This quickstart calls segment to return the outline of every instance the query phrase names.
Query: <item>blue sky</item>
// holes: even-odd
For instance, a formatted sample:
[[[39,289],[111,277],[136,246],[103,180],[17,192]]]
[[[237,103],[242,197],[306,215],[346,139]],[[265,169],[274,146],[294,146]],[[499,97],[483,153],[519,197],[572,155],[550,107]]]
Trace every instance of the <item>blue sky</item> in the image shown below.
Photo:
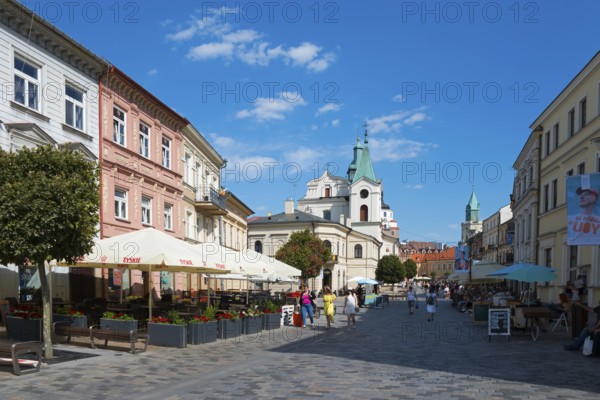
[[[419,1],[272,1],[202,2],[194,0],[159,1],[149,0],[136,2],[54,2],[22,1],[93,52],[111,62],[193,123],[228,162],[222,183],[259,215],[283,212],[285,198],[303,196],[307,181],[321,175],[326,167],[339,175],[345,175],[357,137],[363,135],[365,120],[369,127],[369,144],[377,177],[384,181],[384,200],[394,211],[402,239],[456,243],[460,238],[460,227],[473,186],[481,207],[481,215],[484,219],[509,202],[513,178],[512,165],[530,132],[528,127],[598,50],[596,25],[600,2],[592,0],[566,1],[483,1],[479,2]]]

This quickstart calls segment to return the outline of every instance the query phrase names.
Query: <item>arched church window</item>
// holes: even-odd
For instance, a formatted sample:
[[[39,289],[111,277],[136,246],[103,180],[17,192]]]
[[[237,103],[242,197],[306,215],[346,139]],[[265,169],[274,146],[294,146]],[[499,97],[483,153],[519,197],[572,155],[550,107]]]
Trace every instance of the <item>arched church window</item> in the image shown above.
[[[364,205],[363,204],[360,208],[360,221],[363,222],[369,221],[368,220],[368,206]]]

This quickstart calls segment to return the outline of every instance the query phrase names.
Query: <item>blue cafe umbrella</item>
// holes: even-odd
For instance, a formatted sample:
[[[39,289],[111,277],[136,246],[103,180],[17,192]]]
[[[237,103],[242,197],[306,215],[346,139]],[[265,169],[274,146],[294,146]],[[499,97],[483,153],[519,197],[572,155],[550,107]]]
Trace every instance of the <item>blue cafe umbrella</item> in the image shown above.
[[[557,270],[547,267],[524,262],[520,262],[499,270],[489,274],[486,276],[495,277],[499,277],[510,280],[514,280],[522,282],[547,282],[555,280],[557,278],[554,272]]]

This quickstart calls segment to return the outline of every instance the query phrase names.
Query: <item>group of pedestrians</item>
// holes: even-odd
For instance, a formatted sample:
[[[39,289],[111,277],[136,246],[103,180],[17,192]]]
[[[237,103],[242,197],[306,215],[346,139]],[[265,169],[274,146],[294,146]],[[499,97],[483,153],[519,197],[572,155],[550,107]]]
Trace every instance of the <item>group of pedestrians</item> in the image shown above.
[[[309,318],[311,328],[314,329],[314,312],[316,295],[310,291],[308,286],[305,286],[304,291],[300,294],[299,304],[301,308],[302,320],[302,328],[306,328],[307,318]],[[356,327],[356,320],[355,316],[359,309],[359,302],[355,291],[351,289],[347,291],[344,300],[343,312],[347,317],[347,329]],[[335,301],[337,297],[328,286],[324,286],[323,291],[324,312],[327,324],[327,329],[330,329],[335,323]]]
[[[302,328],[306,328],[307,318],[310,318],[310,325],[314,330],[314,311],[316,295],[306,286],[300,297],[299,305],[301,306],[302,322]],[[359,301],[355,290],[349,288],[344,297],[343,313],[347,316],[347,329],[349,330],[356,327],[356,313],[359,312]],[[337,297],[327,285],[323,289],[323,296],[324,310],[328,330],[335,324],[335,307],[334,303]],[[437,309],[437,294],[433,284],[426,295],[425,300],[428,322],[434,321],[435,314]],[[410,286],[407,293],[407,301],[410,315],[414,314],[419,304],[415,290]]]
[[[426,299],[425,302],[427,310],[428,322],[433,321],[437,308],[437,296],[436,291],[434,286],[430,286],[429,291],[426,295]],[[418,299],[416,293],[411,285],[408,290],[406,295],[409,312],[412,315],[418,307]]]

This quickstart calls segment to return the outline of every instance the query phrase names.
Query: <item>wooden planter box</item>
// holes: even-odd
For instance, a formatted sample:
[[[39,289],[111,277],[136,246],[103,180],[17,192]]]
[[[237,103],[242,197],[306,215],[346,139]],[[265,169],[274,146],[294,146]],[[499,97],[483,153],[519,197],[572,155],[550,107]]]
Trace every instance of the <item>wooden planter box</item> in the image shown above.
[[[221,339],[230,339],[241,336],[242,328],[242,319],[230,320],[223,319],[218,321],[218,337]]]
[[[20,317],[8,316],[7,315],[6,320],[7,335],[9,339],[20,341],[42,341],[42,318],[37,318],[25,319]]]
[[[103,329],[107,329],[115,331],[122,331],[129,332],[133,330],[137,332],[138,328],[138,320],[122,320],[102,318],[100,320],[100,327]]]
[[[182,348],[187,347],[187,325],[161,324],[148,322],[148,328],[149,344],[152,345]]]
[[[70,326],[86,328],[88,327],[88,321],[87,316],[74,317],[74,316],[62,314],[53,314],[53,323],[60,323],[64,326]]]
[[[245,317],[242,321],[242,333],[247,335],[256,334],[261,332],[263,328],[264,322],[263,316],[258,317]]]
[[[198,344],[213,342],[217,340],[218,333],[217,320],[213,321],[196,323],[188,323],[188,334],[187,343],[195,345]]]
[[[281,313],[272,313],[270,314],[264,314],[264,322],[263,329],[268,330],[275,329],[279,329],[281,325]]]

